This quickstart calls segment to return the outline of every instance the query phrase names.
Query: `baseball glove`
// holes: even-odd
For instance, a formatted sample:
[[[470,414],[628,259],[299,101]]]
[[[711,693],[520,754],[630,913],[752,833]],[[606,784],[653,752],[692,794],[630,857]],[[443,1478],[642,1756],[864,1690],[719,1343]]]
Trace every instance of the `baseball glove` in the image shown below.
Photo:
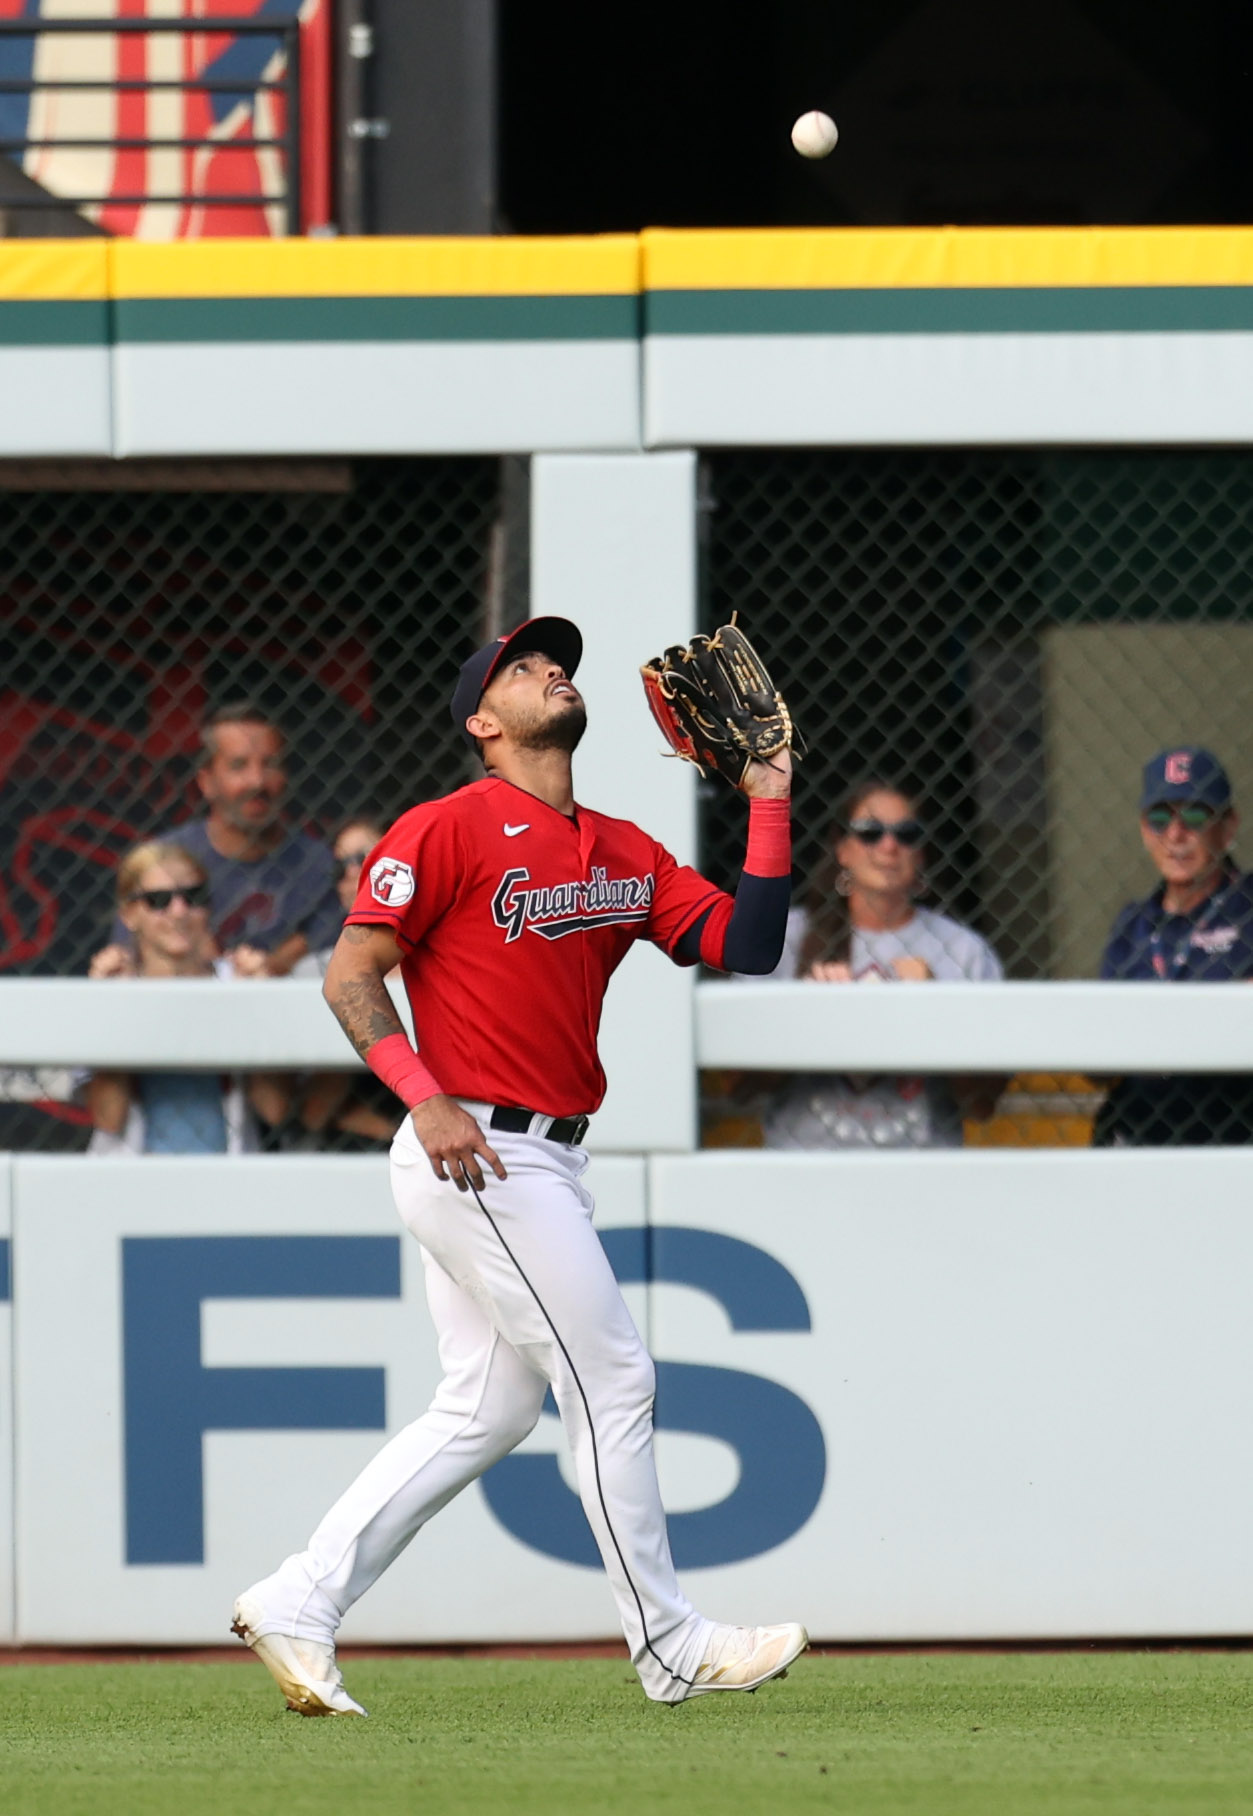
[[[768,760],[786,747],[799,759],[805,748],[784,701],[751,643],[733,622],[718,629],[713,636],[695,635],[688,646],[673,646],[640,668],[651,713],[675,754],[694,764],[703,775],[716,770],[738,789],[750,760]]]

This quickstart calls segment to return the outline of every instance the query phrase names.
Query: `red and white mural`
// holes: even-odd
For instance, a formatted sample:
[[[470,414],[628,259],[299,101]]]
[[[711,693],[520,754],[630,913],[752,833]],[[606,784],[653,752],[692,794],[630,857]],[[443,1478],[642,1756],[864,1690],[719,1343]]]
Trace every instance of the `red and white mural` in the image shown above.
[[[31,35],[0,34],[0,79],[44,83],[28,92],[0,92],[0,139],[42,142],[24,152],[12,151],[27,175],[58,196],[106,198],[81,210],[112,234],[156,240],[212,236],[278,236],[287,231],[285,149],[263,142],[282,138],[288,125],[281,81],[286,72],[282,38],[214,29],[214,19],[256,18],[279,25],[299,15],[301,30],[299,189],[301,230],[330,219],[330,0],[97,0],[0,0],[0,20],[31,20]],[[118,33],[107,30],[110,18],[158,22],[163,19],[204,21],[203,31]],[[37,21],[98,16],[101,32],[37,31]],[[114,142],[153,139],[146,147]],[[205,79],[228,86],[196,88]]]

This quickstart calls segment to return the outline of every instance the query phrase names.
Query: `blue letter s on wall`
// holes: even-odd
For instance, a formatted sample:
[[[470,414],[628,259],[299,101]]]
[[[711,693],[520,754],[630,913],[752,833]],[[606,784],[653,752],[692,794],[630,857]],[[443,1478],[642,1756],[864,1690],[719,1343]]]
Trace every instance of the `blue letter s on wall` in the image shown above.
[[[815,1510],[825,1482],[826,1448],[819,1422],[804,1401],[780,1384],[735,1369],[657,1362],[656,1428],[697,1433],[731,1444],[740,1458],[740,1478],[731,1495],[709,1507],[671,1515],[668,1524],[676,1566],[688,1569],[736,1563],[777,1547],[798,1532]],[[805,1331],[811,1328],[807,1302],[796,1278],[766,1251],[734,1238],[701,1229],[667,1228],[605,1230],[603,1243],[621,1283],[664,1282],[694,1287],[718,1299],[736,1331]],[[599,1568],[600,1558],[577,1497],[568,1489],[553,1455],[525,1455],[506,1458],[483,1478],[484,1495],[494,1515],[514,1537],[536,1550],[569,1563]]]

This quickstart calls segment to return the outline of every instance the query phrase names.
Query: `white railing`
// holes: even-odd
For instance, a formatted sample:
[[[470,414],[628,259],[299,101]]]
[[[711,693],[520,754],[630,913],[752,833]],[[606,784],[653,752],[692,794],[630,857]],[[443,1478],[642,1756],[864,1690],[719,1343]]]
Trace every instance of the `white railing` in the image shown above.
[[[707,985],[696,990],[696,1048],[702,1066],[855,1071],[1067,1071],[1109,1073],[1253,1070],[1253,993],[1229,984],[1159,986],[1155,983],[936,983],[849,987],[800,983]]]
[[[1253,994],[1236,986],[1076,983],[930,984],[853,988],[795,983],[708,983],[693,990],[697,1065],[770,1069],[958,1071],[1068,1070],[1101,1072],[1253,1070]],[[357,1062],[313,980],[276,980],[205,983],[187,980],[8,979],[0,981],[0,1066],[341,1068]]]
[[[155,1067],[201,1069],[351,1067],[359,1062],[322,998],[320,981],[303,979],[228,980],[146,979],[34,979],[0,980],[0,1066]],[[396,986],[391,990],[400,1007],[402,995]]]

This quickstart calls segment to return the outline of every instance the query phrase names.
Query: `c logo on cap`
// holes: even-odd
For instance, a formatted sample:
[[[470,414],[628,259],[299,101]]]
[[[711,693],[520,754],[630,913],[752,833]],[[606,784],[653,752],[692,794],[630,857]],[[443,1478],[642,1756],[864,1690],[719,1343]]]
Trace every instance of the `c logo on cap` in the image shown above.
[[[1191,780],[1191,753],[1186,751],[1169,753],[1165,763],[1165,781],[1171,785],[1185,785]]]

